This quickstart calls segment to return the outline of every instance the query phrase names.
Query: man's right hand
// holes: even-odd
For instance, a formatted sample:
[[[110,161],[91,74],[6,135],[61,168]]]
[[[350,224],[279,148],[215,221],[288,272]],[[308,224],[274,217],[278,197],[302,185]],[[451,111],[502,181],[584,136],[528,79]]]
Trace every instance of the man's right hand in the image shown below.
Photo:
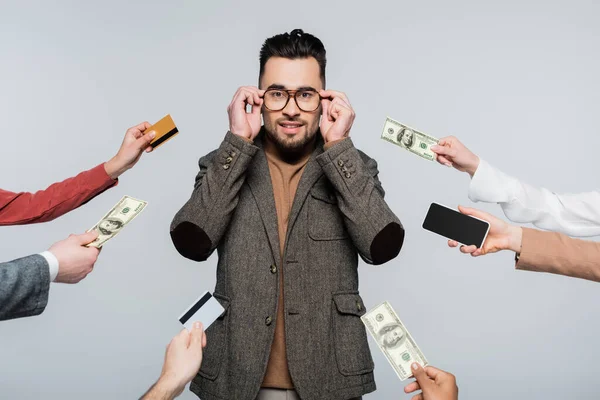
[[[236,92],[230,104],[227,109],[229,117],[229,131],[237,135],[253,141],[258,134],[261,127],[261,107],[263,103],[262,95],[266,92],[255,87],[245,86],[239,88]],[[252,110],[249,114],[245,111],[248,104],[252,106]]]
[[[78,235],[70,235],[68,238],[56,243],[50,247],[49,252],[53,254],[57,259],[59,264],[58,274],[55,279],[55,282],[66,283],[77,283],[86,277],[93,269],[99,253],[99,249],[92,247],[88,248],[83,246],[93,241],[99,236],[96,230]]]
[[[479,165],[480,160],[478,156],[472,152],[465,146],[454,136],[451,136],[440,139],[438,145],[431,146],[431,150],[436,154],[436,159],[439,163],[449,167],[453,167],[462,172],[467,172],[472,177],[475,173]]]
[[[418,363],[413,363],[412,370],[416,381],[409,384],[403,389],[407,393],[412,393],[420,389],[422,392],[413,396],[411,400],[458,400],[458,389],[454,375],[431,366],[427,366],[424,370]]]

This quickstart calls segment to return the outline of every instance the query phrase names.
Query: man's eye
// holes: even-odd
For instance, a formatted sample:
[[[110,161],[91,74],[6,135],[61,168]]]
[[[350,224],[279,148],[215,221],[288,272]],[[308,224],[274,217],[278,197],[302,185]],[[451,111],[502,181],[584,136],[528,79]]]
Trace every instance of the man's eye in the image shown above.
[[[285,96],[284,95],[282,91],[272,91],[271,90],[270,95],[275,98],[281,97]]]
[[[313,97],[314,97],[314,93],[309,91],[305,91],[307,92],[301,92],[300,95],[303,99],[309,99]]]

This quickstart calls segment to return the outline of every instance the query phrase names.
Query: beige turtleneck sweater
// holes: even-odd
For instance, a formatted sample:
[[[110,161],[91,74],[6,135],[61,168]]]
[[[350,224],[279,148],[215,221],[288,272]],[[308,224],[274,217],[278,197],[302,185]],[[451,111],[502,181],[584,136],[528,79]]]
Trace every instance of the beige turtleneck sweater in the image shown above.
[[[303,172],[313,150],[315,146],[310,146],[305,153],[294,159],[285,159],[271,141],[266,136],[264,148],[268,162],[274,194],[275,203],[277,215],[280,244],[280,250],[282,258],[285,244],[289,216],[298,185]],[[263,380],[262,387],[286,389],[293,389],[294,385],[289,372],[286,353],[284,318],[284,301],[283,276],[285,272],[282,265],[278,265],[279,273],[279,297],[274,338],[265,376]]]

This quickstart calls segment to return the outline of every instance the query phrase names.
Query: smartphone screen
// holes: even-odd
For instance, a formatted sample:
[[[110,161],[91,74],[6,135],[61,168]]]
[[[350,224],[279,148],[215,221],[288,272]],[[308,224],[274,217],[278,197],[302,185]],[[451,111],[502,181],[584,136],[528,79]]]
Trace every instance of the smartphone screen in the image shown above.
[[[425,229],[465,245],[476,245],[478,248],[482,246],[489,229],[489,223],[464,214],[436,203],[432,203],[426,216],[422,226]]]

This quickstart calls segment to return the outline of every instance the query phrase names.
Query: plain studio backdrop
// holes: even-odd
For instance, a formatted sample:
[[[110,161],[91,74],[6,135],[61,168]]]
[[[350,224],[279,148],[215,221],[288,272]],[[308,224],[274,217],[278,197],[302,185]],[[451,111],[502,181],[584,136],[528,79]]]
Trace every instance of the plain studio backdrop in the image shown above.
[[[176,318],[202,291],[214,289],[217,256],[199,264],[178,255],[169,236],[170,220],[191,194],[199,157],[218,147],[228,128],[226,108],[239,85],[257,85],[259,49],[265,38],[300,27],[322,39],[328,52],[327,87],[347,93],[357,114],[351,135],[357,147],[377,159],[387,201],[405,225],[406,239],[400,256],[379,268],[360,263],[360,290],[368,308],[389,300],[432,364],[456,374],[462,399],[593,399],[599,397],[600,285],[596,283],[546,274],[514,271],[514,253],[505,252],[474,259],[446,246],[446,240],[420,228],[430,202],[469,205],[467,175],[415,156],[379,139],[386,115],[438,137],[454,134],[487,161],[528,182],[563,192],[589,191],[597,188],[597,150],[600,146],[597,112],[600,107],[600,5],[590,1],[533,1],[485,2],[460,0],[453,2],[408,1],[368,2],[330,1],[262,2],[157,1],[153,2],[0,2],[0,106],[2,121],[0,148],[0,188],[33,191],[97,165],[115,155],[127,128],[145,120],[153,123],[170,112],[181,133],[123,175],[118,186],[58,220],[44,224],[0,228],[0,261],[43,251],[71,233],[83,233],[125,194],[150,202],[145,212],[104,248],[92,274],[77,285],[52,284],[48,307],[41,316],[0,323],[0,397],[6,399],[132,399],[140,396],[159,376],[166,344],[182,328]],[[371,338],[378,390],[366,399],[408,399],[401,383]],[[478,205],[485,210],[503,217],[498,205]],[[186,389],[181,399],[196,398]]]

